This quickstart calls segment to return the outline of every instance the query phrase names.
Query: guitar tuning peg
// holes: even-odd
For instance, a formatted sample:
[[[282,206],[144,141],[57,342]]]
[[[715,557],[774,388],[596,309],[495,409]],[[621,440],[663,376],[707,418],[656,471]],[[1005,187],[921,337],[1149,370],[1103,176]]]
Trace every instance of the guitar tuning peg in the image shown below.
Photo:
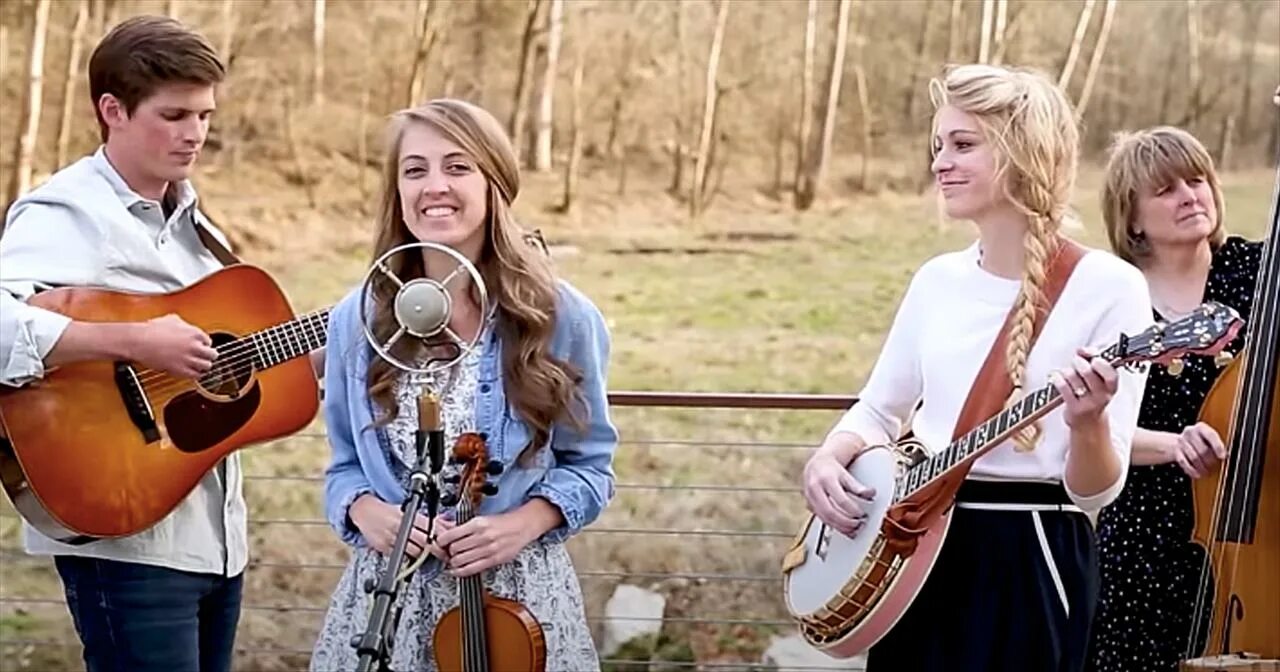
[[[1166,368],[1169,375],[1173,377],[1180,377],[1185,367],[1185,362],[1180,358],[1174,358],[1169,363]]]
[[[491,483],[487,483],[481,488],[481,492],[486,496],[493,496],[497,494],[498,490],[497,486]]]
[[[1224,350],[1215,355],[1214,362],[1217,367],[1221,368],[1227,366],[1234,358],[1233,354]]]
[[[486,467],[486,470],[489,475],[498,475],[504,472],[504,467],[502,463],[497,461],[489,461]]]
[[[452,507],[457,505],[459,500],[457,496],[451,493],[443,496],[440,501],[440,504],[445,507]]]
[[[461,478],[459,474],[449,474],[451,475],[444,476],[442,480],[446,483],[454,485],[460,483],[460,478]]]

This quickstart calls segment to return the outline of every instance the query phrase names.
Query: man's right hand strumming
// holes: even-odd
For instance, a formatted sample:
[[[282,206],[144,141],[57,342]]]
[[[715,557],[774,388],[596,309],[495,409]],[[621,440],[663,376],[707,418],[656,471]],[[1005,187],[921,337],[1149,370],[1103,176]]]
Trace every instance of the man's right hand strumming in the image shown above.
[[[44,359],[45,367],[51,367],[85,361],[107,359],[121,359],[135,362],[151,369],[184,378],[196,378],[209,370],[218,353],[211,345],[212,341],[206,333],[175,315],[170,314],[143,322],[123,323],[108,323],[73,321],[65,329],[55,345]]]

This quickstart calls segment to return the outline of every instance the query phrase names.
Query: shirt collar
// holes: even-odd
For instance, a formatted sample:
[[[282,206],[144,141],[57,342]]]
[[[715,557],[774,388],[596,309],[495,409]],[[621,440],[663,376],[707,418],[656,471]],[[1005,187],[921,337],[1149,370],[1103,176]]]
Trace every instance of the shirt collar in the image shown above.
[[[101,145],[92,156],[93,165],[104,177],[112,187],[114,192],[127,209],[141,202],[156,203],[136,193],[127,183],[111,163],[105,152],[105,145]],[[194,188],[189,180],[185,179],[177,182],[169,182],[168,193],[175,197],[176,203],[175,212],[179,212],[195,206],[197,202],[197,198]]]

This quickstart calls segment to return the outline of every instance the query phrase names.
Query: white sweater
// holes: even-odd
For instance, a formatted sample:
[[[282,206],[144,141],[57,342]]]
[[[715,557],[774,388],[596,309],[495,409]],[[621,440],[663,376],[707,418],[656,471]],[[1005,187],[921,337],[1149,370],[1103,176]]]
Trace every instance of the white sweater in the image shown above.
[[[979,267],[979,249],[976,241],[970,248],[932,258],[916,272],[903,299],[878,360],[855,404],[830,431],[854,433],[871,445],[887,443],[898,437],[909,419],[915,436],[935,452],[947,447],[967,395],[1019,291],[1020,282],[993,275]],[[1078,347],[1106,348],[1116,342],[1121,333],[1131,336],[1151,326],[1152,312],[1147,284],[1139,270],[1110,254],[1092,249],[1081,259],[1028,356],[1025,394],[1046,385],[1051,371],[1069,367]],[[1042,435],[1033,452],[1016,452],[1012,441],[1006,441],[976,461],[969,477],[982,479],[1063,482],[1070,435],[1060,407],[1040,420]],[[1085,511],[1097,510],[1114,500],[1123,487],[1146,376],[1145,372],[1121,370],[1118,390],[1107,408],[1112,445],[1123,467],[1121,476],[1106,490],[1086,498],[1064,483],[1069,496]],[[914,416],[910,414],[920,400],[924,402]]]

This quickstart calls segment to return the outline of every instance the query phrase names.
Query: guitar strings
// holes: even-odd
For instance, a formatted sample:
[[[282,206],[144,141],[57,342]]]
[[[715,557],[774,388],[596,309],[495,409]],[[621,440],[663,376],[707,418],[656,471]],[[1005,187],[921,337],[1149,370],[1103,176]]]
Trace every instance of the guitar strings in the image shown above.
[[[230,355],[242,356],[248,349],[256,352],[261,349],[253,337],[279,330],[285,336],[313,336],[320,335],[327,330],[327,325],[323,326],[315,324],[328,311],[320,310],[280,325],[246,335],[214,348],[219,352],[219,357]],[[147,368],[148,374],[139,375],[139,382],[145,383],[160,377],[166,377],[170,375]],[[263,341],[269,345],[275,345],[264,336]],[[276,348],[271,348],[269,352],[276,352]],[[288,345],[283,343],[280,350],[284,351],[283,345]]]

